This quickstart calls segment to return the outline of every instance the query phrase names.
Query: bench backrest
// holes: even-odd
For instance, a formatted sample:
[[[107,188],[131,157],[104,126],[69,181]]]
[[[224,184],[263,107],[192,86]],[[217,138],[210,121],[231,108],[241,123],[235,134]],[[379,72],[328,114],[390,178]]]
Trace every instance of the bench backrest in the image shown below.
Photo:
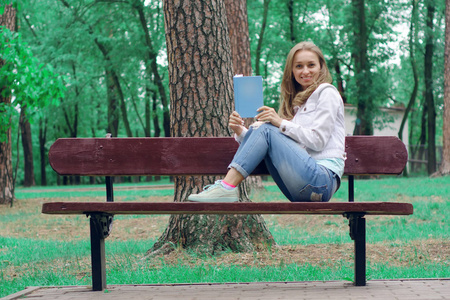
[[[233,138],[221,138],[217,137],[197,138],[66,138],[58,139],[51,147],[49,153],[49,161],[53,169],[60,175],[104,176],[147,175],[221,175],[227,173],[227,167],[236,152],[238,145]],[[396,175],[402,172],[406,164],[408,155],[405,145],[396,137],[390,136],[347,136],[346,141],[346,146],[347,157],[345,169],[345,175]],[[252,174],[257,175],[269,174],[263,162]]]

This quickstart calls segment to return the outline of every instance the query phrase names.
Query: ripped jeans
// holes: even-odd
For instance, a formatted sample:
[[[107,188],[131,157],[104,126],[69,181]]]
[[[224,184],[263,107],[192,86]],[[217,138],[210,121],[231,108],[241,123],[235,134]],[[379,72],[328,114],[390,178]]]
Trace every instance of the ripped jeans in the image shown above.
[[[280,132],[278,128],[270,124],[266,123],[255,129],[251,127],[244,138],[235,155],[229,167],[237,170],[244,178],[248,177],[260,162],[264,160],[269,171],[275,182],[286,197],[293,202],[325,202],[329,201],[338,188],[340,178],[333,172],[327,168],[319,164],[296,142],[289,137]]]

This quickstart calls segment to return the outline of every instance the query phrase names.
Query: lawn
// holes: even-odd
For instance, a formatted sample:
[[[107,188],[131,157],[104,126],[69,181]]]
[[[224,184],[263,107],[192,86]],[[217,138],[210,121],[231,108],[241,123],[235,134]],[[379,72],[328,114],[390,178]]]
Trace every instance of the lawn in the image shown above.
[[[162,233],[166,227],[169,216],[116,216],[112,234],[106,241],[107,263],[107,280],[109,284],[188,283],[201,282],[303,281],[308,280],[353,280],[353,243],[348,234],[347,220],[339,216],[271,215],[264,218],[278,245],[267,250],[248,253],[233,253],[229,251],[213,257],[200,257],[194,253],[175,251],[167,256],[142,259],[145,253]],[[3,206],[0,212],[0,263],[1,269],[0,297],[22,290],[27,286],[90,285],[90,253],[88,220],[83,216],[68,216],[44,215],[40,213],[42,203],[50,201],[105,201],[104,186],[78,186],[74,187],[21,188],[16,191],[17,200],[12,208]],[[448,218],[450,214],[450,178],[409,178],[394,177],[385,179],[356,180],[355,201],[397,201],[413,203],[415,212],[412,216],[367,216],[367,279],[414,278],[437,278],[450,277],[450,238]],[[170,186],[152,187],[147,184],[130,185],[116,184],[115,201],[172,201],[173,190]],[[267,184],[263,193],[259,192],[252,195],[253,201],[286,201],[276,186]],[[347,193],[346,180],[332,201],[346,201]]]

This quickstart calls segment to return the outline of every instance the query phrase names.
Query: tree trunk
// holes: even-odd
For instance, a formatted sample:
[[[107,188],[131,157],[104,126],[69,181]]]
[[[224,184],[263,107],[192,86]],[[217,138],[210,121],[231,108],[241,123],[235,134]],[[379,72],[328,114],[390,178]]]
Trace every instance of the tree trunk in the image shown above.
[[[248,76],[252,75],[251,57],[247,13],[247,0],[225,0],[225,4],[227,15],[228,30],[229,34],[232,58],[233,74],[243,74],[244,76]]]
[[[157,96],[158,94],[156,90],[150,89],[149,88],[148,101],[149,99],[148,104],[149,105],[148,109],[149,127],[152,122],[154,130],[153,136],[156,137],[160,137],[161,135],[161,128],[159,122],[158,109],[157,107],[159,102],[158,101]],[[161,176],[157,175],[158,176],[147,176],[146,180],[149,181],[157,181],[161,180]],[[150,108],[150,104],[152,105],[151,110]],[[170,135],[170,130],[169,133]]]
[[[412,9],[410,26],[409,41],[409,45],[410,59],[412,70],[414,82],[413,90],[410,97],[409,101],[404,113],[398,133],[399,139],[403,140],[403,133],[404,127],[408,119],[409,114],[416,100],[417,95],[418,91],[419,77],[418,79],[417,64],[415,58],[415,45],[417,38],[418,30],[416,30],[418,16],[417,13],[417,5],[416,0],[412,0]],[[405,169],[404,173],[403,171],[404,176],[407,176],[409,170]],[[412,141],[410,139],[410,144]]]
[[[47,138],[47,119],[43,116],[39,121],[39,131],[40,159],[41,181],[41,186],[47,186],[46,169],[47,161],[46,156],[47,150],[45,146]],[[95,177],[90,177],[93,178]]]
[[[154,130],[154,137],[160,137],[161,135],[161,129],[159,123],[159,117],[157,111],[157,93],[154,91],[152,94],[152,109],[153,113],[152,118]]]
[[[145,111],[144,115],[145,119],[144,124],[145,124],[144,128],[145,136],[147,137],[151,137],[151,114],[152,114],[150,105],[151,105],[152,100],[151,99],[151,95],[153,95],[153,93],[151,89],[147,86],[146,88],[145,105]],[[156,110],[154,113],[156,114]]]
[[[357,115],[353,135],[373,135],[373,126],[372,122],[374,109],[372,100],[368,93],[371,91],[371,81],[367,54],[368,36],[365,12],[365,0],[352,0],[353,14],[353,26],[354,30],[352,56],[354,61],[355,69],[356,90],[357,110]]]
[[[439,171],[442,175],[446,175],[450,174],[450,0],[446,0],[446,9],[445,18],[446,22],[445,39],[445,51],[444,74],[444,104],[443,127],[443,147],[442,160]]]
[[[433,93],[433,77],[432,73],[433,63],[434,41],[433,36],[433,24],[435,7],[434,6],[434,1],[428,1],[427,5],[426,36],[425,56],[424,67],[425,91],[425,100],[427,104],[427,108],[428,112],[427,117],[427,138],[428,144],[427,159],[428,163],[427,165],[428,174],[431,175],[436,172],[436,114]]]
[[[148,24],[145,17],[143,3],[139,0],[135,0],[134,7],[138,12],[140,24],[144,34],[145,38],[145,43],[147,47],[147,63],[148,65],[146,69],[150,79],[152,74],[154,79],[153,82],[157,87],[161,98],[161,102],[163,107],[163,125],[165,137],[170,137],[170,116],[168,103],[166,91],[160,75],[158,70],[157,59],[157,52],[154,48],[152,42],[147,25]]]
[[[102,54],[105,62],[106,72],[107,79],[109,92],[112,94],[108,95],[116,99],[113,100],[116,109],[118,108],[120,112],[127,137],[131,137],[133,136],[131,128],[128,117],[128,113],[126,105],[123,91],[121,86],[120,75],[113,64],[111,57],[111,48],[108,43],[102,42],[95,36],[94,41],[96,45]],[[88,29],[89,34],[94,35],[94,31],[89,24],[88,26],[89,30]],[[106,28],[105,30],[106,32],[110,31],[111,32],[109,36],[111,38],[113,37],[112,28]],[[119,118],[119,111],[114,112],[114,117]],[[79,17],[82,23],[87,24],[87,22],[83,20]],[[110,22],[106,21],[107,26],[110,26]],[[118,134],[118,126],[117,130],[116,134]],[[115,120],[112,122],[116,122]],[[118,121],[116,124],[118,125]]]
[[[289,38],[293,45],[294,44],[296,43],[295,26],[296,20],[295,22],[294,5],[294,0],[288,0],[287,2],[287,6],[289,17]]]
[[[108,98],[111,97],[115,99],[108,101],[109,106],[114,109],[112,117],[118,120],[111,119],[114,125],[118,125],[119,113],[119,108],[121,113],[124,126],[128,137],[132,137],[133,136],[129,122],[127,110],[123,93],[121,86],[119,77],[112,65],[110,57],[110,53],[106,46],[99,42],[96,37],[94,40],[97,46],[103,55],[105,60],[106,68],[106,74],[108,86]],[[117,126],[117,131],[115,137],[118,133],[118,128]],[[108,114],[108,120],[110,117]]]
[[[265,30],[267,26],[267,22],[270,0],[264,0],[263,3],[263,16],[261,28],[259,35],[255,57],[255,71],[256,75],[261,75],[260,66],[261,55],[263,46],[264,36]]]
[[[117,126],[116,131],[116,135],[111,136],[117,136],[118,132],[119,108],[121,113],[124,126],[128,137],[132,137],[133,136],[128,118],[128,115],[125,101],[119,78],[111,63],[109,50],[107,50],[106,46],[101,43],[95,38],[95,42],[98,47],[102,53],[104,57],[106,66],[106,73],[108,88],[108,108],[111,108],[111,111],[108,110],[108,114],[110,111],[113,115],[108,115],[108,124],[113,124],[113,126]]]
[[[14,199],[14,187],[13,182],[12,163],[11,140],[11,128],[8,128],[6,132],[6,141],[0,142],[0,200],[0,204],[11,204]],[[8,100],[0,96],[0,100],[5,103]],[[1,60],[0,62],[0,68],[2,65]]]
[[[14,184],[12,168],[11,134],[10,119],[3,139],[0,139],[0,204],[12,204],[14,199]],[[5,5],[4,11],[2,15],[0,15],[0,26],[4,26],[11,31],[16,31],[16,11],[12,5]],[[8,106],[11,102],[11,96],[4,96],[3,92],[9,89],[9,86],[0,86],[0,102]],[[0,59],[0,70],[6,62]],[[0,106],[0,113],[4,113],[3,109]]]
[[[109,70],[106,70],[105,75],[106,73],[107,93],[107,100],[108,104],[107,111],[107,115],[108,125],[107,132],[111,134],[112,137],[118,137],[119,122],[120,118],[119,117],[119,107],[117,94],[115,91],[115,85]]]
[[[233,90],[232,85],[232,62],[224,1],[166,0],[164,4],[167,48],[169,61],[169,79],[171,110],[171,135],[175,137],[229,136],[228,117],[232,111]],[[170,252],[176,247],[188,248],[198,252],[212,254],[228,249],[235,251],[251,251],[260,245],[273,245],[273,239],[261,216],[243,216],[223,215],[219,216],[199,215],[172,215],[167,228],[158,241],[146,254],[154,254]],[[174,202],[184,202],[189,194],[198,192],[206,185],[214,182],[216,178],[210,176],[198,177],[189,177],[177,176],[175,180],[175,189]],[[248,197],[241,197],[241,202]]]
[[[72,108],[71,104],[67,105],[67,104],[62,107],[64,114],[64,118],[66,122],[67,128],[69,131],[69,136],[74,138],[77,137],[78,124],[79,110],[78,102],[76,100],[73,106],[73,117],[72,119],[71,114],[68,109]],[[74,64],[72,64],[72,69],[74,78],[78,77],[77,76],[76,69]],[[78,89],[75,85],[75,94],[76,98],[78,98],[80,94]]]
[[[425,160],[426,158],[426,154],[425,149],[427,138],[427,115],[428,109],[427,102],[424,100],[422,105],[421,122],[420,124],[421,128],[418,144],[419,149],[418,152],[418,159],[421,160]],[[425,100],[425,92],[423,92],[423,97]]]
[[[337,87],[340,94],[343,100],[344,105],[346,102],[347,104],[347,99],[345,93],[344,82],[342,78],[342,74],[340,66],[339,59],[336,58],[335,60],[334,67],[336,75]]]
[[[22,143],[24,159],[24,184],[23,182],[24,187],[28,187],[35,186],[34,167],[33,156],[32,139],[31,126],[26,116],[26,108],[25,106],[21,108],[20,119],[20,123]]]

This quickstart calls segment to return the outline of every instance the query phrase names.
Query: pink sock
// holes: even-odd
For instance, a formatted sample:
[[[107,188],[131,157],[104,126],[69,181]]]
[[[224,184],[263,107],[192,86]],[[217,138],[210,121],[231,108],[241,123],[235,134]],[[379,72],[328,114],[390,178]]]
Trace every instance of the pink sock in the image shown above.
[[[221,183],[224,188],[228,190],[232,190],[233,189],[237,187],[233,185],[226,182],[227,181],[222,180]]]

